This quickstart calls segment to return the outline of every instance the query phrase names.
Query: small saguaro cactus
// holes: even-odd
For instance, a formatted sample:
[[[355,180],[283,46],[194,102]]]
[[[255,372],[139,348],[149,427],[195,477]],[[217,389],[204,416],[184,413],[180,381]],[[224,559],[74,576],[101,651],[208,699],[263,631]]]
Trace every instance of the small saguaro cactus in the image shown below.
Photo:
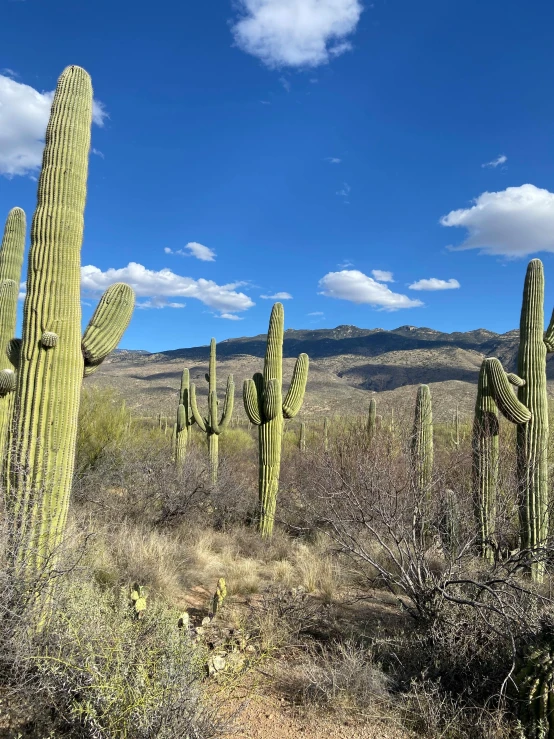
[[[368,438],[369,442],[373,441],[376,433],[377,427],[376,400],[372,397],[370,401],[369,406],[367,426],[367,430]]]
[[[212,617],[215,617],[222,606],[227,594],[226,583],[225,578],[219,578],[217,584],[216,590],[212,602]]]
[[[411,456],[415,487],[421,497],[425,497],[429,495],[432,480],[434,455],[433,432],[432,403],[430,390],[427,385],[419,385],[417,396],[411,450]]]
[[[478,532],[478,543],[482,557],[490,561],[494,560],[495,536],[496,502],[498,478],[499,444],[499,426],[498,409],[513,424],[527,424],[531,416],[530,412],[515,396],[510,385],[521,387],[525,382],[515,374],[505,372],[499,360],[493,357],[483,360],[479,376],[473,430],[473,487],[474,509]]]
[[[7,509],[12,522],[10,551],[16,571],[31,582],[54,566],[65,528],[73,475],[80,395],[83,376],[91,374],[117,345],[131,318],[135,296],[131,288],[122,284],[112,285],[103,296],[81,339],[80,261],[92,114],[92,87],[89,75],[81,68],[73,66],[65,70],[58,81],[48,124],[38,189],[38,200],[32,226],[21,345],[15,348],[13,356],[17,356],[17,379]]]
[[[460,428],[459,409],[456,405],[456,409],[453,415],[453,429],[451,432],[451,441],[453,448],[458,449],[460,448],[461,437],[460,436]]]
[[[177,413],[177,420],[175,430],[175,450],[174,455],[177,466],[182,466],[185,459],[189,436],[189,430],[194,422],[194,417],[190,415],[190,383],[189,370],[185,367],[182,372],[179,396],[179,401]]]
[[[525,282],[520,323],[520,339],[518,359],[518,374],[525,382],[518,390],[518,399],[532,413],[529,423],[517,423],[517,454],[519,497],[520,538],[522,549],[531,551],[544,545],[548,535],[549,525],[549,489],[548,456],[549,427],[546,376],[546,354],[554,351],[554,312],[546,332],[544,332],[544,274],[542,262],[538,259],[532,259],[528,265]],[[531,561],[529,567],[532,577],[538,581],[542,580],[544,572],[544,562]]]
[[[257,372],[252,379],[245,380],[243,391],[244,406],[251,423],[258,426],[259,444],[259,490],[258,529],[263,537],[271,537],[273,530],[279,481],[284,418],[289,419],[294,418],[302,407],[308,375],[309,360],[307,354],[300,354],[296,362],[290,387],[284,400],[282,398],[282,363],[284,332],[284,309],[282,303],[277,303],[273,306],[270,318],[263,374]]]
[[[14,394],[16,384],[15,367],[8,354],[8,348],[15,335],[17,312],[17,306],[25,244],[26,219],[24,211],[20,208],[13,208],[9,213],[5,226],[0,252],[0,456],[4,454],[13,412]]]
[[[303,454],[306,450],[306,426],[304,422],[302,422],[300,426],[299,439],[299,449]]]
[[[216,373],[216,341],[212,337],[210,345],[209,372],[205,375],[209,386],[208,395],[208,414],[203,418],[198,411],[196,396],[196,386],[192,383],[190,397],[193,416],[200,429],[207,435],[211,476],[213,483],[217,481],[219,461],[218,456],[218,438],[228,425],[233,413],[235,387],[232,374],[228,376],[222,415],[218,422],[218,407]]]

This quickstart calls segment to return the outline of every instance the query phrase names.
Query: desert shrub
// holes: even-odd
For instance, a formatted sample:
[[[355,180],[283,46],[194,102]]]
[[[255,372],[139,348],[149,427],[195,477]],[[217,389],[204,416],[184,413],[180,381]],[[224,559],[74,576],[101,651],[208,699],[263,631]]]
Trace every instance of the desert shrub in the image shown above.
[[[103,590],[92,582],[76,581],[65,585],[57,601],[54,615],[47,629],[28,644],[26,695],[31,690],[37,691],[56,717],[55,723],[62,736],[106,738],[129,737],[138,738],[165,737],[176,739],[187,736],[205,739],[218,735],[220,728],[213,709],[208,709],[203,699],[201,681],[204,669],[204,655],[177,626],[178,613],[155,601],[149,603],[143,619],[135,619],[126,594],[118,589]]]

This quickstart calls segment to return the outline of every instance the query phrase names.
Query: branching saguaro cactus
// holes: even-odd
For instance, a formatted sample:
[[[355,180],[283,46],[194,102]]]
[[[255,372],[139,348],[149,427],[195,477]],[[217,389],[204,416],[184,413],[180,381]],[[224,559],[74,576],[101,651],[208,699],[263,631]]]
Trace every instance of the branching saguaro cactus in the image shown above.
[[[282,398],[282,360],[284,333],[284,311],[282,303],[276,303],[273,307],[270,318],[263,374],[257,372],[252,379],[245,380],[243,392],[245,410],[251,422],[259,427],[259,495],[258,528],[263,537],[271,537],[273,530],[279,481],[283,427],[284,418],[290,419],[296,416],[303,403],[308,374],[309,361],[307,354],[301,354],[296,362],[290,387],[284,400]]]
[[[499,444],[499,426],[498,409],[513,424],[526,424],[531,416],[530,412],[515,396],[510,385],[521,387],[525,382],[515,374],[505,372],[499,360],[493,357],[483,360],[479,377],[473,429],[472,447],[473,455],[473,487],[474,509],[478,533],[478,540],[481,556],[492,562],[496,548],[495,537],[496,502],[498,478]]]
[[[422,499],[429,495],[432,481],[434,456],[432,404],[430,389],[427,385],[420,385],[417,393],[415,415],[411,448],[411,458],[416,490]]]
[[[203,417],[199,413],[197,405],[195,384],[192,384],[190,397],[193,416],[200,429],[207,434],[209,454],[209,460],[212,482],[217,482],[219,461],[218,456],[218,437],[228,425],[232,416],[234,403],[234,395],[235,389],[232,375],[228,376],[222,416],[218,422],[218,408],[216,374],[216,343],[213,337],[210,344],[209,372],[205,375],[209,385],[208,398],[208,411],[207,416]]]
[[[11,549],[16,571],[32,581],[53,567],[65,527],[73,474],[81,384],[83,376],[91,374],[117,345],[132,316],[134,292],[124,284],[112,285],[103,296],[84,334],[81,339],[80,260],[92,113],[92,88],[89,75],[81,68],[73,66],[66,69],[59,79],[50,115],[38,188],[38,200],[32,226],[23,327],[23,337],[19,353],[8,501],[8,511],[13,521]]]
[[[519,492],[520,537],[522,550],[533,550],[544,545],[548,534],[548,491],[549,487],[548,464],[548,449],[549,429],[546,381],[546,354],[554,351],[554,312],[545,334],[544,329],[544,274],[542,262],[538,259],[532,259],[528,266],[524,288],[520,325],[520,340],[518,360],[518,375],[526,382],[518,390],[519,401],[532,413],[529,423],[519,423],[517,429],[517,457]],[[529,566],[532,577],[540,582],[544,576],[544,563],[534,561]]]
[[[189,430],[194,422],[194,418],[190,414],[190,383],[189,368],[184,368],[182,373],[175,431],[175,452],[174,450],[175,461],[178,467],[182,466],[185,459],[189,436]]]
[[[369,406],[367,428],[368,441],[371,443],[375,436],[377,428],[376,402],[375,398],[371,398]]]
[[[6,449],[7,437],[13,413],[14,393],[16,382],[15,367],[8,355],[8,348],[15,336],[18,296],[25,245],[26,220],[24,211],[19,208],[13,208],[9,213],[6,223],[0,251],[0,453],[2,457]]]

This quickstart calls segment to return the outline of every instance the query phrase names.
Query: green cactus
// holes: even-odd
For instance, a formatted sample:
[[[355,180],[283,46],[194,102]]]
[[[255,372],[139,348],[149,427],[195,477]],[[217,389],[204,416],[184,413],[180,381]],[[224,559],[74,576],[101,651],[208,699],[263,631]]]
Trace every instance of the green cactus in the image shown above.
[[[148,596],[143,586],[136,583],[131,587],[130,594],[130,598],[135,618],[142,619],[146,610],[147,604],[147,598]]]
[[[498,359],[488,358],[483,361],[479,377],[474,420],[472,445],[473,451],[473,485],[474,509],[478,532],[478,543],[482,557],[492,562],[494,560],[496,503],[498,476],[499,444],[499,426],[498,409],[511,422],[525,424],[529,421],[531,415],[525,406],[515,397],[510,385],[521,387],[525,382],[514,373],[506,373]]]
[[[415,415],[411,448],[411,456],[415,487],[422,499],[429,496],[432,481],[434,456],[432,404],[430,389],[427,385],[420,385],[417,394]]]
[[[175,430],[175,441],[174,439],[175,450],[174,455],[177,466],[181,467],[185,459],[189,436],[189,429],[194,423],[194,417],[190,415],[189,411],[190,405],[190,378],[188,369],[184,368],[182,373],[177,414],[177,420]]]
[[[549,492],[548,455],[549,425],[546,380],[546,354],[554,351],[554,312],[545,334],[544,330],[544,275],[542,262],[538,259],[532,259],[528,266],[525,282],[520,324],[520,339],[518,361],[518,375],[526,382],[518,390],[519,401],[532,413],[529,423],[519,423],[517,429],[517,454],[519,497],[520,540],[522,550],[533,550],[543,546],[547,538],[549,525],[548,516]],[[539,582],[543,579],[545,565],[541,562],[530,562],[529,569],[533,578]]]
[[[305,453],[306,449],[306,426],[304,422],[302,422],[300,426],[299,439],[299,448],[301,452],[301,453]]]
[[[12,356],[19,354],[14,414],[13,451],[9,480],[8,511],[13,519],[12,551],[16,570],[33,579],[55,564],[55,557],[64,533],[73,473],[81,385],[83,376],[94,371],[106,355],[115,348],[130,320],[134,302],[134,292],[126,285],[114,285],[106,291],[81,340],[80,261],[92,114],[92,87],[89,75],[79,67],[68,67],[59,78],[50,115],[38,189],[38,200],[32,226],[23,327],[23,337],[19,352],[14,349]]]
[[[457,405],[453,417],[453,429],[451,433],[451,441],[453,448],[458,449],[460,448],[461,439],[460,434],[460,430],[459,409]]]
[[[0,251],[0,446],[1,454],[5,452],[13,411],[14,393],[16,382],[15,367],[8,355],[8,346],[14,339],[16,325],[18,296],[25,245],[26,220],[24,211],[19,208],[13,208],[9,213],[6,223]]]
[[[284,331],[284,309],[282,303],[276,303],[273,307],[270,318],[263,374],[257,372],[252,379],[245,380],[243,391],[244,406],[251,423],[258,426],[259,444],[259,495],[258,528],[263,538],[272,536],[274,522],[279,481],[284,417],[290,419],[296,416],[303,403],[308,374],[309,360],[307,354],[300,354],[296,362],[290,387],[284,400],[282,398],[282,362]]]
[[[214,596],[212,602],[212,617],[215,617],[222,606],[227,594],[226,583],[225,578],[219,578]]]
[[[525,663],[516,674],[514,680],[517,693],[516,697],[524,735],[528,739],[549,739],[554,736],[554,656],[549,646],[543,645],[532,650],[525,659]]]
[[[376,402],[375,398],[372,397],[370,401],[369,408],[367,425],[367,429],[368,441],[371,443],[375,437],[377,426]]]
[[[218,438],[228,425],[233,413],[235,387],[232,374],[228,376],[222,416],[218,422],[218,407],[216,373],[216,341],[212,337],[210,347],[209,372],[205,375],[209,386],[208,395],[208,416],[202,417],[198,410],[196,396],[196,386],[192,383],[190,398],[193,417],[201,430],[206,433],[208,442],[210,471],[212,482],[217,482],[219,461],[218,456]]]

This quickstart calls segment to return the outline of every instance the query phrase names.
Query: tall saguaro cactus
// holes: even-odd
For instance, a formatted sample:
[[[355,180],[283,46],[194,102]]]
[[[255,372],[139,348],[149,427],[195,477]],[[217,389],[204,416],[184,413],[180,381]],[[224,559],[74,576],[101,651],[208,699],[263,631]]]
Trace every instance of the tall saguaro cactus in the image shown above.
[[[376,400],[372,396],[369,406],[367,427],[368,437],[370,443],[375,437],[377,426]]]
[[[473,428],[473,483],[474,509],[478,532],[478,541],[482,557],[490,561],[494,560],[496,504],[498,477],[499,443],[499,426],[498,409],[513,424],[526,424],[532,416],[527,409],[515,396],[509,384],[519,387],[524,386],[524,381],[515,374],[505,372],[499,360],[493,357],[483,360],[480,370]]]
[[[38,201],[32,224],[22,339],[19,355],[14,415],[13,450],[8,497],[8,510],[13,520],[12,549],[16,571],[32,580],[53,566],[65,527],[73,474],[80,393],[83,376],[93,373],[107,354],[115,348],[128,324],[133,310],[134,294],[130,287],[120,284],[112,285],[103,296],[84,334],[81,339],[80,261],[92,114],[92,89],[90,77],[83,69],[73,66],[65,69],[58,82],[48,124],[38,191]]]
[[[208,413],[204,418],[200,415],[197,405],[195,384],[191,384],[191,407],[194,419],[202,431],[207,435],[209,454],[209,459],[212,481],[216,483],[218,474],[218,438],[222,431],[228,426],[233,412],[235,387],[232,374],[228,376],[222,416],[218,422],[218,407],[216,373],[216,343],[213,337],[210,344],[209,372],[205,375],[209,385],[208,398]]]
[[[263,537],[271,537],[273,530],[279,481],[284,418],[290,419],[296,416],[303,403],[308,374],[309,360],[307,354],[300,354],[296,362],[290,387],[283,402],[282,393],[282,362],[284,331],[284,309],[282,303],[276,303],[273,307],[270,318],[263,374],[257,372],[252,379],[245,380],[243,392],[245,410],[252,424],[257,425],[259,432],[259,495],[258,528]]]
[[[182,466],[185,458],[189,435],[189,430],[194,422],[194,417],[190,415],[190,383],[189,368],[184,368],[182,373],[179,396],[179,400],[175,433],[175,461],[178,467]]]
[[[420,385],[417,393],[415,414],[411,450],[412,468],[414,473],[415,485],[418,492],[422,497],[426,497],[429,493],[432,480],[434,456],[433,429],[432,404],[430,389],[427,385]]]
[[[520,340],[518,360],[518,374],[526,382],[518,390],[519,401],[532,413],[529,423],[519,423],[517,429],[517,459],[519,490],[520,538],[522,549],[536,549],[545,543],[548,533],[548,499],[549,479],[548,470],[548,448],[549,428],[546,380],[546,354],[554,351],[554,313],[546,333],[544,331],[544,274],[542,262],[538,259],[532,259],[528,266],[524,288],[520,325]],[[544,573],[544,563],[533,561],[530,565],[532,578],[541,581]]]
[[[17,312],[17,304],[25,245],[26,220],[24,211],[20,208],[13,208],[9,213],[6,223],[0,251],[0,457],[5,453],[8,431],[11,423],[13,408],[15,384],[16,384],[15,367],[8,355],[8,348],[15,335]]]

